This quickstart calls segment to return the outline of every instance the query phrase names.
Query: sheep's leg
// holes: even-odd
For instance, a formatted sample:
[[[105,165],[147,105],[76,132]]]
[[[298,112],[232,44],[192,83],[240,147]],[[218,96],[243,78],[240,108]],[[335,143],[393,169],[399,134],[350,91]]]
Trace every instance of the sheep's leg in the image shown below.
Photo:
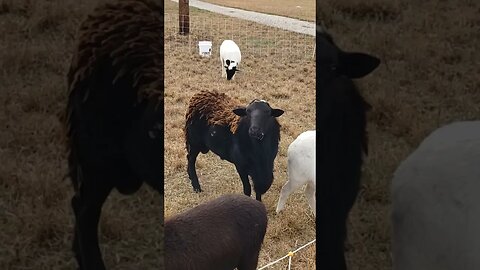
[[[244,194],[250,197],[251,195],[251,186],[249,181],[248,174],[246,169],[242,167],[240,167],[236,165],[236,168],[239,175],[241,179],[243,186]]]
[[[226,71],[224,66],[224,62],[222,58],[220,58],[221,64],[221,74],[222,78],[225,77],[226,77]]]
[[[83,180],[82,177],[81,170],[79,166],[77,168],[76,164],[76,157],[74,157],[74,150],[72,150],[69,159],[69,164],[72,169],[70,177],[73,183],[79,183]],[[74,229],[74,237],[72,247],[75,257],[80,269],[85,269],[82,262],[82,258],[81,253],[78,237],[77,227],[75,224]],[[76,223],[79,210],[78,202],[79,200],[77,193],[71,198],[71,206],[73,210],[75,218],[75,223]]]
[[[278,202],[277,203],[276,212],[277,214],[284,209],[286,201],[288,197],[292,191],[290,187],[290,181],[287,181],[282,188],[281,191]]]
[[[187,155],[188,162],[187,171],[194,191],[197,192],[202,192],[198,179],[195,166],[196,160],[197,157],[200,151],[193,147],[191,145]]]
[[[78,229],[76,225],[75,224],[74,233],[74,237],[73,242],[72,249],[75,255],[79,268],[77,269],[86,269],[83,265],[82,258],[81,249],[80,249]],[[78,201],[80,200],[77,195],[74,195],[71,200],[71,205],[74,212],[75,217],[75,221],[77,218],[79,210],[79,205]]]
[[[98,225],[102,207],[112,188],[103,178],[91,179],[98,182],[95,183],[101,183],[101,185],[86,187],[87,186],[84,182],[81,187],[80,193],[75,195],[72,199],[72,206],[75,214],[76,220],[75,224],[74,249],[77,259],[79,263],[80,269],[105,269],[105,267],[99,247],[98,236]]]
[[[347,232],[346,229],[345,219],[341,219],[340,220],[338,216],[334,218],[336,220],[330,220],[322,221],[319,217],[317,220],[317,226],[321,228],[317,230],[317,237],[324,240],[323,243],[319,242],[319,246],[317,246],[317,255],[318,261],[320,265],[319,269],[332,269],[347,270],[346,263],[344,252],[344,244]]]
[[[307,198],[308,203],[313,212],[313,213],[316,217],[316,206],[315,191],[315,187],[313,183],[314,182],[308,182],[305,192],[305,194]]]
[[[346,206],[345,202],[348,198],[342,193],[334,193],[325,192],[325,189],[319,189],[324,196],[319,196],[321,203],[319,203],[320,209],[318,213],[320,214],[316,219],[317,231],[316,229],[317,238],[321,240],[317,243],[317,254],[319,269],[333,269],[346,270],[346,262],[344,252],[344,245],[347,234],[346,222],[349,214],[349,204]],[[321,182],[322,185],[329,181]]]
[[[262,194],[256,192],[256,200],[260,201],[261,203],[261,196]]]
[[[296,190],[303,184],[305,183],[298,181],[296,181],[288,180],[282,188],[279,199],[277,204],[276,213],[278,213],[284,209],[285,205],[286,202],[290,194]]]

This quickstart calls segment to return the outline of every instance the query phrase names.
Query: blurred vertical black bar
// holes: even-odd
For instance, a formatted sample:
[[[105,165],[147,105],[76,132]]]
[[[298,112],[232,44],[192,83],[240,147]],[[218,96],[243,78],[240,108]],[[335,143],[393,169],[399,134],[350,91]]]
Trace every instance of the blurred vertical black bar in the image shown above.
[[[332,66],[327,62],[336,56],[321,51],[329,47],[321,33],[325,31],[323,21],[321,9],[321,1],[316,0],[316,45],[315,49],[316,55],[316,127],[317,131],[316,146],[316,163],[317,167],[316,198],[317,207],[316,222],[316,269],[327,270],[347,270],[344,259],[344,229],[345,223],[342,223],[345,193],[349,187],[342,185],[342,177],[339,177],[339,169],[342,164],[335,163],[340,160],[338,152],[343,150],[339,148],[338,142],[344,138],[343,134],[344,130],[341,126],[343,119],[338,115],[343,108],[335,110],[333,106],[341,104],[342,87],[328,86],[328,75],[324,72]],[[330,93],[336,91],[337,95]],[[334,53],[330,49],[328,53]]]
[[[315,57],[316,65],[316,75],[315,82],[316,96],[315,94],[316,102],[316,128],[318,131],[321,126],[320,119],[320,108],[317,107],[320,103],[319,98],[319,79],[321,75],[319,72],[319,62],[318,51],[319,47],[318,40],[318,36],[320,24],[322,18],[320,18],[320,0],[316,0],[315,6],[316,12],[315,16],[316,28],[315,45],[316,59]],[[324,246],[323,244],[325,239],[324,233],[325,229],[319,222],[316,222],[316,269],[321,269],[324,258],[323,252]],[[322,183],[320,178],[316,183],[316,219],[318,220],[319,216],[321,216],[322,211],[321,207],[322,203],[320,199],[320,195],[322,190]],[[318,157],[322,147],[321,143],[322,141],[321,132],[316,132],[316,157]],[[321,163],[319,158],[316,158],[316,163],[317,171]],[[318,174],[315,176],[318,178]]]
[[[319,115],[319,110],[318,106],[319,102],[319,84],[318,80],[320,75],[319,73],[318,40],[318,34],[321,20],[320,16],[319,5],[320,0],[316,0],[315,8],[316,12],[315,20],[316,24],[315,49],[317,56],[315,59],[316,63],[316,79],[315,83],[316,95],[316,129],[318,130],[320,126]],[[324,236],[322,234],[322,226],[316,221],[316,269],[321,269],[321,263],[323,259],[322,252],[322,241],[324,240]],[[321,206],[321,202],[319,197],[322,186],[320,181],[316,181],[316,208],[317,210],[316,217],[317,220],[320,215],[321,211],[320,206]],[[318,157],[321,150],[321,133],[317,131],[316,136],[316,157]],[[318,170],[320,163],[319,158],[316,158],[316,166]]]

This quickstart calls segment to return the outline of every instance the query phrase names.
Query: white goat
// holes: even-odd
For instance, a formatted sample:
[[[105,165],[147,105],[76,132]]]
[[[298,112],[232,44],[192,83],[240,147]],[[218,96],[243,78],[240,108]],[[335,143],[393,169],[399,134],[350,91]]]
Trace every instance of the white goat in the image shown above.
[[[392,244],[393,270],[469,270],[480,269],[480,157],[480,121],[470,121],[468,122],[457,122],[438,129],[425,139],[421,144],[395,171],[392,184]]]
[[[238,67],[241,61],[241,53],[239,48],[235,42],[231,40],[224,40],[220,47],[220,57],[221,63],[222,77],[226,77],[227,80],[231,80],[235,74],[236,71],[238,71]]]
[[[309,205],[315,215],[316,215],[316,211],[315,190],[316,186],[315,169],[315,146],[316,130],[310,130],[302,133],[289,145],[287,153],[288,157],[288,169],[287,167],[288,180],[282,188],[278,202],[276,212],[279,213],[284,207],[287,199],[290,194],[305,184],[307,184],[305,194]]]

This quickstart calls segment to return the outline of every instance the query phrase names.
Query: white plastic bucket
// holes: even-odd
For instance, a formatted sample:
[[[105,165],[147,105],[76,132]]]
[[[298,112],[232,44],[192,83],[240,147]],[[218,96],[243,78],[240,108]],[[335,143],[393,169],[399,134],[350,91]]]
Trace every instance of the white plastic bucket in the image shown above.
[[[210,57],[211,56],[212,46],[212,42],[210,41],[199,41],[198,45],[199,47],[199,54],[202,56]]]

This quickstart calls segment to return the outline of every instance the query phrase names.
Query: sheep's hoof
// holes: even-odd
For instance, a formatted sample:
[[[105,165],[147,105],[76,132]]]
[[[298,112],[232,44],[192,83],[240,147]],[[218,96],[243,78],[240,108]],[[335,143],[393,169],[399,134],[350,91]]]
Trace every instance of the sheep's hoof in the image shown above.
[[[193,188],[195,193],[197,193],[202,192],[202,191],[200,187],[196,188]]]

